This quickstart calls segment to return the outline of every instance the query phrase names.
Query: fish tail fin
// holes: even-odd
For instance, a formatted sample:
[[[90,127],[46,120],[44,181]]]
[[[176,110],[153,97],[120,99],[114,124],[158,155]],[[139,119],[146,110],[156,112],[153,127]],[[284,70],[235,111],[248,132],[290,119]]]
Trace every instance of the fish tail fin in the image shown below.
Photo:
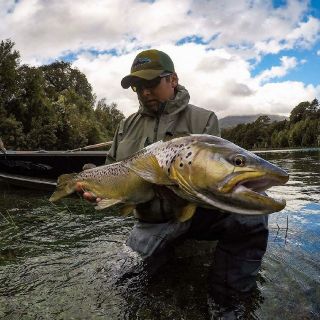
[[[58,177],[57,185],[56,189],[49,199],[50,202],[54,202],[66,196],[71,194],[75,191],[76,185],[76,180],[74,179],[77,174],[76,173],[73,173],[69,174],[65,174]]]

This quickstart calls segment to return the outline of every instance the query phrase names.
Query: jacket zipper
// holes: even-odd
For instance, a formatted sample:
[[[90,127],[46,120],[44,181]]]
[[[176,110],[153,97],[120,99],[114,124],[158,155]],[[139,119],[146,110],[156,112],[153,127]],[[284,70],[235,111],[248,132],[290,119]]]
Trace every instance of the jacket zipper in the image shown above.
[[[160,119],[160,116],[157,116],[156,119],[156,121],[154,129],[153,143],[156,142],[157,142],[157,136]]]
[[[156,116],[156,121],[154,129],[153,143],[157,142],[158,140],[158,130],[160,119],[162,115],[165,108],[166,103],[162,103],[160,106],[160,108]]]

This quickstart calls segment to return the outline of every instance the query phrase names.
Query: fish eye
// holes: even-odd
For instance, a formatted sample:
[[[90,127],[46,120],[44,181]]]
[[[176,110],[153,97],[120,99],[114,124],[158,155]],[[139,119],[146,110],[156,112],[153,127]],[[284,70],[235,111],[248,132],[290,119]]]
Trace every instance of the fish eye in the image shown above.
[[[233,160],[234,165],[240,167],[241,167],[245,166],[246,160],[244,156],[240,155],[236,155]]]

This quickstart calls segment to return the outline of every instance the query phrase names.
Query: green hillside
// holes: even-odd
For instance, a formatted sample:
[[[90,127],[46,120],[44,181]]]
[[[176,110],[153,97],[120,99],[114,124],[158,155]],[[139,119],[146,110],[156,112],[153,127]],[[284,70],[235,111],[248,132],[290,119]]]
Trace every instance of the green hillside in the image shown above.
[[[246,124],[254,122],[261,116],[265,115],[264,114],[259,114],[255,115],[245,115],[241,116],[237,115],[233,116],[228,116],[220,119],[219,122],[221,129],[227,128],[231,128],[236,126],[239,124]],[[288,119],[288,117],[276,115],[266,115],[270,118],[271,122],[276,121],[282,121]]]

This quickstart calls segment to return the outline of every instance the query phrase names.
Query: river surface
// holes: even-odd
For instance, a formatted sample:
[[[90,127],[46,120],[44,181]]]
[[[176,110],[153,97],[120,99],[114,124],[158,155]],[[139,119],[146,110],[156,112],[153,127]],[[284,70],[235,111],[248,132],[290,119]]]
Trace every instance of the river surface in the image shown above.
[[[58,205],[51,205],[48,201],[48,193],[37,191],[29,191],[0,184],[0,319],[149,319],[204,320],[217,318],[216,307],[209,298],[207,278],[213,249],[209,243],[189,242],[176,249],[174,257],[151,278],[145,274],[139,257],[124,244],[134,222],[134,218],[121,218],[115,210],[97,212],[88,204],[76,198],[66,199]],[[287,199],[287,208],[281,212],[271,215],[269,220],[270,236],[258,281],[258,289],[251,303],[243,306],[242,319],[320,319],[320,148],[301,151],[287,151],[267,152],[258,154],[289,172],[290,179],[286,186],[271,188],[270,193]]]

